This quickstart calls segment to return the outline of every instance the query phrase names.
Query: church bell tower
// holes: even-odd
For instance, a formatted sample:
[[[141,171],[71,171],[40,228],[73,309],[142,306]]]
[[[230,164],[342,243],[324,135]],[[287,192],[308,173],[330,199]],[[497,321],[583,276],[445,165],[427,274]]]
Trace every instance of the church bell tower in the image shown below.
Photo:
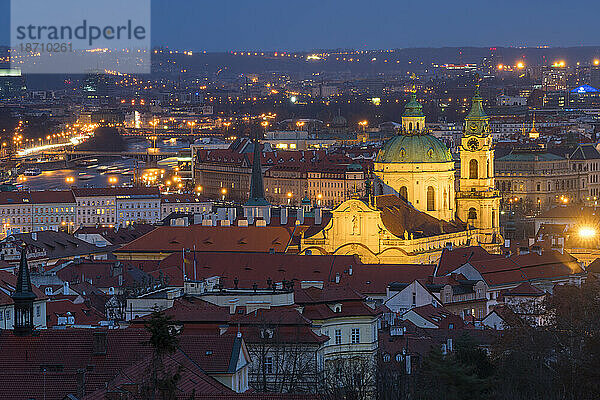
[[[21,250],[20,263],[16,286],[12,298],[14,302],[14,334],[17,336],[27,336],[31,334],[34,328],[33,315],[33,304],[36,297],[32,287],[29,270],[27,263],[26,246],[24,243]]]
[[[456,196],[458,218],[465,222],[473,228],[479,229],[484,235],[486,243],[498,242],[499,238],[499,218],[500,198],[499,193],[495,190],[494,167],[494,151],[488,116],[484,112],[478,84],[477,85],[471,109],[465,120],[463,135],[461,139],[460,152],[461,167],[460,174],[460,190]]]

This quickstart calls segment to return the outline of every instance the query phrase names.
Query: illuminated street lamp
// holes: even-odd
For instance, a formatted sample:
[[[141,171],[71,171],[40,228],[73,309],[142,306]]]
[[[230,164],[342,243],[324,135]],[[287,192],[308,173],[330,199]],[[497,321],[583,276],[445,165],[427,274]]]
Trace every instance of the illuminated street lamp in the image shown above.
[[[293,196],[293,193],[292,192],[288,192],[287,195],[287,202],[289,206],[291,201],[291,200]]]
[[[114,185],[118,183],[118,181],[117,177],[113,176],[110,176],[108,179],[109,184]]]
[[[66,177],[65,182],[68,184],[73,184],[75,180],[74,177],[70,176],[71,177]]]
[[[363,132],[365,131],[367,124],[368,126],[368,121],[364,120],[358,123],[359,126],[362,127]]]
[[[591,227],[584,226],[579,229],[578,233],[580,238],[585,239],[590,239],[596,236],[597,233],[595,229]]]
[[[319,193],[317,196],[318,200],[318,206],[322,206],[321,205],[322,194]]]
[[[227,189],[226,188],[222,188],[221,190],[222,198],[223,202],[225,199],[225,197],[227,193]]]
[[[189,127],[190,125],[190,135],[193,135],[193,129],[196,124],[196,122],[194,121],[188,121],[187,123]]]

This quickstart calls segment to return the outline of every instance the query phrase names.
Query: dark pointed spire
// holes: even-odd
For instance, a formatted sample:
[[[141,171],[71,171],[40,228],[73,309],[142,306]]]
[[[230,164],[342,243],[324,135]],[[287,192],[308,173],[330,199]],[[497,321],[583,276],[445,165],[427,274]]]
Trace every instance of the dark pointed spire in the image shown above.
[[[261,146],[258,137],[258,133],[257,133],[253,142],[254,150],[250,190],[250,196],[246,206],[267,206],[269,204],[264,195],[264,189],[261,162]]]
[[[34,327],[33,320],[33,303],[36,298],[31,281],[29,269],[27,263],[26,246],[24,243],[21,250],[20,264],[15,291],[12,296],[14,303],[14,333],[18,336],[26,336],[32,333]]]
[[[33,293],[29,270],[27,261],[26,250],[26,246],[24,245],[21,251],[20,263],[16,286],[15,291],[12,297],[14,299],[35,299],[36,295]]]

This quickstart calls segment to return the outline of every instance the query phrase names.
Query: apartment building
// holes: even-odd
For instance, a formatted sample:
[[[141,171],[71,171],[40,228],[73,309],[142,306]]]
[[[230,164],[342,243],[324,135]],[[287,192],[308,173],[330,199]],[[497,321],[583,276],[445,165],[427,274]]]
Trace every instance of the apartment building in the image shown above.
[[[158,188],[74,188],[73,192],[77,207],[76,226],[88,226],[99,225],[114,226],[118,225],[127,226],[133,223],[154,223],[160,220],[160,194]]]
[[[60,229],[67,231],[75,230],[75,201],[71,191],[35,191],[29,192],[19,191],[17,192],[0,192],[0,219],[1,223],[0,236],[4,237],[8,235],[28,232],[50,230],[58,231]]]

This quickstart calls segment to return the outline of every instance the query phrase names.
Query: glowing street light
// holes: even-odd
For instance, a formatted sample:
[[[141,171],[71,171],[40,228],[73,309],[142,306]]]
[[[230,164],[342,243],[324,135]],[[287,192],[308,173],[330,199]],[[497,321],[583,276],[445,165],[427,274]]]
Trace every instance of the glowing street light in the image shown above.
[[[110,176],[108,179],[109,184],[114,185],[118,183],[118,181],[117,177],[113,176]]]
[[[68,177],[66,177],[65,182],[68,184],[73,184],[75,180],[74,177],[70,176]]]
[[[368,125],[368,121],[364,120],[359,122],[358,121],[358,125],[361,127],[362,127],[363,132],[364,132],[367,125]]]
[[[526,65],[522,62],[518,62],[516,66],[517,66],[518,69],[523,69],[525,66]]]
[[[581,227],[578,232],[580,238],[585,239],[589,239],[596,236],[596,232],[597,233],[595,229],[591,227]]]
[[[227,189],[226,188],[222,188],[221,190],[222,198],[223,202],[225,199],[225,197],[227,193]]]
[[[595,66],[596,66],[600,65],[600,59],[594,59],[593,64]]]
[[[188,120],[187,125],[190,126],[190,134],[193,135],[193,129],[196,124],[196,122],[194,121],[189,121]]]

